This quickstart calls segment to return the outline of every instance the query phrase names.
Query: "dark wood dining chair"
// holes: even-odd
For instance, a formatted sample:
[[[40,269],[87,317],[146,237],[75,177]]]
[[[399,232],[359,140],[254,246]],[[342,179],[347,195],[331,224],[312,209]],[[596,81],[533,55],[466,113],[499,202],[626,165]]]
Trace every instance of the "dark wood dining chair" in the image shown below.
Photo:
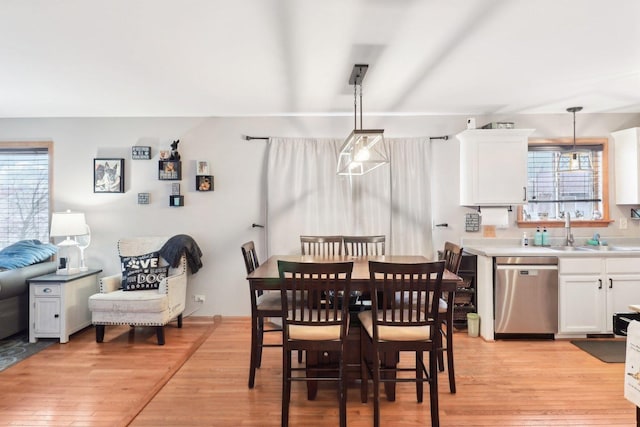
[[[347,392],[345,374],[345,344],[347,337],[349,320],[348,303],[343,303],[343,295],[349,295],[353,262],[325,263],[300,263],[278,260],[278,268],[281,285],[283,330],[282,427],[288,426],[289,410],[291,395],[291,385],[293,381],[336,381],[339,387],[339,409],[340,427],[346,427],[347,418],[346,411]],[[335,352],[338,356],[338,368],[332,367],[292,367],[291,356],[294,350],[309,352]]]
[[[383,235],[374,235],[372,236],[343,236],[345,255],[356,256],[381,256],[385,255],[385,247],[386,237]]]
[[[281,318],[282,314],[281,297],[280,292],[264,292],[254,287],[249,280],[251,305],[251,334],[250,365],[248,387],[253,389],[255,382],[255,377],[256,369],[261,367],[262,351],[263,347],[282,347],[280,343],[274,344],[264,344],[264,333],[281,332],[283,328],[277,327],[271,327],[265,330],[265,318]],[[259,266],[259,262],[253,241],[249,241],[241,246],[247,274],[252,272]]]
[[[356,256],[381,256],[385,255],[385,251],[386,237],[383,235],[373,235],[371,236],[343,236],[345,255]],[[369,304],[371,300],[369,292],[365,291],[366,292],[359,292],[357,296],[360,304],[365,306]]]
[[[454,362],[453,339],[453,327],[455,291],[452,290],[443,292],[443,299],[445,303],[441,305],[441,315],[444,311],[444,317],[441,318],[440,329],[441,335],[444,339],[443,351],[439,355],[439,370],[444,372],[444,354],[446,351],[447,359],[447,367],[450,391],[452,393],[456,393]],[[462,258],[462,247],[451,242],[446,241],[444,246],[443,257],[445,264],[445,269],[455,274],[458,274]]]
[[[331,256],[338,255],[342,255],[343,237],[338,235],[328,236],[318,236],[300,235],[301,250],[301,254],[304,255]]]
[[[358,313],[361,325],[361,399],[364,404],[368,398],[368,378],[373,379],[374,414],[374,427],[380,425],[380,383],[415,382],[417,400],[420,404],[423,400],[423,384],[428,381],[430,390],[431,425],[435,427],[439,425],[437,360],[441,342],[439,333],[441,288],[444,269],[444,261],[410,264],[404,264],[369,261],[370,283],[372,298],[372,310]],[[400,352],[413,352],[415,356],[415,367],[398,366]],[[385,353],[397,355],[394,364],[381,364],[380,360]],[[423,355],[428,352],[429,368],[425,367]],[[403,376],[406,371],[414,372],[413,377]]]

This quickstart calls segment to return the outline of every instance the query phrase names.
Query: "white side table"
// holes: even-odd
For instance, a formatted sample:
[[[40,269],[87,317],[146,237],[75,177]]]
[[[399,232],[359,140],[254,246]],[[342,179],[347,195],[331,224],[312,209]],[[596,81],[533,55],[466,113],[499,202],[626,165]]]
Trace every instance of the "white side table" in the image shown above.
[[[91,324],[91,314],[88,308],[88,298],[98,290],[97,276],[101,269],[89,269],[91,270],[70,275],[59,275],[54,273],[28,279],[29,287],[29,342],[34,343],[39,338],[59,338],[61,343],[68,343],[69,335]]]

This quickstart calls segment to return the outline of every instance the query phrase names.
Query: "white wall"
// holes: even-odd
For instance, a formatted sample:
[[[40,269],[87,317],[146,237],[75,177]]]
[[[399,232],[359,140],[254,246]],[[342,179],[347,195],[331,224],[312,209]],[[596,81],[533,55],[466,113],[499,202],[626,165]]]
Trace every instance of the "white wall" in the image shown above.
[[[290,117],[286,118],[109,118],[87,119],[0,119],[0,140],[50,140],[54,142],[54,210],[84,211],[92,230],[92,243],[86,253],[89,266],[103,268],[105,274],[117,273],[120,267],[115,248],[118,238],[128,236],[189,234],[194,237],[204,252],[202,269],[190,278],[188,312],[203,315],[249,315],[248,293],[239,245],[249,240],[255,240],[261,259],[265,256],[264,229],[250,227],[252,223],[265,224],[264,162],[266,141],[244,141],[241,135],[295,137],[343,137],[351,131],[352,117]],[[439,248],[447,240],[458,241],[465,237],[478,237],[478,233],[464,233],[464,216],[470,209],[458,206],[458,143],[454,136],[466,127],[466,116],[426,116],[422,117],[367,117],[364,127],[383,128],[389,137],[449,135],[450,140],[433,140],[433,216],[436,223],[448,222],[448,229],[434,229],[434,245]],[[165,148],[175,139],[181,139],[179,148],[183,163],[182,193],[185,197],[185,207],[168,207],[171,182],[157,180],[158,151]],[[533,137],[566,137],[572,134],[572,118],[567,114],[553,115],[527,115],[511,117],[475,117],[478,125],[493,121],[514,121],[519,128],[536,128]],[[125,194],[93,194],[93,159],[97,157],[125,157]],[[581,114],[577,116],[576,132],[579,137],[609,136],[610,132],[640,125],[640,114]],[[195,192],[195,160],[208,160],[216,183],[214,192]],[[621,231],[615,224],[605,229],[574,229],[577,237],[588,236],[597,230],[604,236],[625,236],[640,237],[640,224],[629,220],[629,228]],[[152,160],[130,160],[131,148],[135,144],[152,146]],[[610,207],[612,219],[629,216],[628,206],[618,207],[612,203]],[[498,237],[519,237],[522,231],[513,227],[498,231]],[[138,192],[151,192],[151,204],[137,205]],[[205,294],[206,302],[201,306],[191,301],[194,294]],[[613,198],[613,176],[611,172],[610,193]],[[550,232],[560,234],[563,230],[556,229]],[[614,167],[611,153],[610,172]]]

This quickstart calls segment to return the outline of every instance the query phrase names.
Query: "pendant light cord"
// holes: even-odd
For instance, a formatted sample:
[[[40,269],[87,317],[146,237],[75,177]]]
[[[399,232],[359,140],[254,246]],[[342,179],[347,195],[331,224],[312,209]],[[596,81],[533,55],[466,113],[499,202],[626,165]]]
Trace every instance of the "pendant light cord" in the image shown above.
[[[577,107],[573,107],[567,108],[567,111],[573,113],[573,148],[574,154],[575,156],[576,144],[576,112],[578,112],[582,110],[582,109],[581,105]]]
[[[357,129],[357,84],[354,84],[354,129]]]
[[[362,92],[362,83],[360,83],[359,86],[360,105],[360,127],[361,131],[363,129],[362,116],[363,107],[362,104],[362,100],[363,96]]]

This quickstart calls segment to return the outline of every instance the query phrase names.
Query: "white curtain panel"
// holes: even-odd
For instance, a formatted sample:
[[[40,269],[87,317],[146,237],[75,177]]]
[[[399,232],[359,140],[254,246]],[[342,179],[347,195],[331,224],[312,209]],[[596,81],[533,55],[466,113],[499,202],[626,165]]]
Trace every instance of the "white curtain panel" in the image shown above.
[[[391,233],[387,238],[393,250],[393,254],[402,255],[423,255],[430,259],[434,259],[434,253],[432,237],[431,182],[431,144],[429,138],[388,139],[391,155]]]
[[[395,139],[385,140],[385,148],[391,160],[391,165],[385,165],[363,176],[348,177],[336,175],[338,153],[343,141],[334,139],[286,138],[272,138],[269,142],[267,165],[267,244],[268,255],[300,253],[299,235],[387,235],[387,253],[432,255],[431,239],[430,182],[428,178],[429,144],[428,138]],[[394,156],[405,164],[394,167]],[[394,236],[395,230],[403,235]]]

